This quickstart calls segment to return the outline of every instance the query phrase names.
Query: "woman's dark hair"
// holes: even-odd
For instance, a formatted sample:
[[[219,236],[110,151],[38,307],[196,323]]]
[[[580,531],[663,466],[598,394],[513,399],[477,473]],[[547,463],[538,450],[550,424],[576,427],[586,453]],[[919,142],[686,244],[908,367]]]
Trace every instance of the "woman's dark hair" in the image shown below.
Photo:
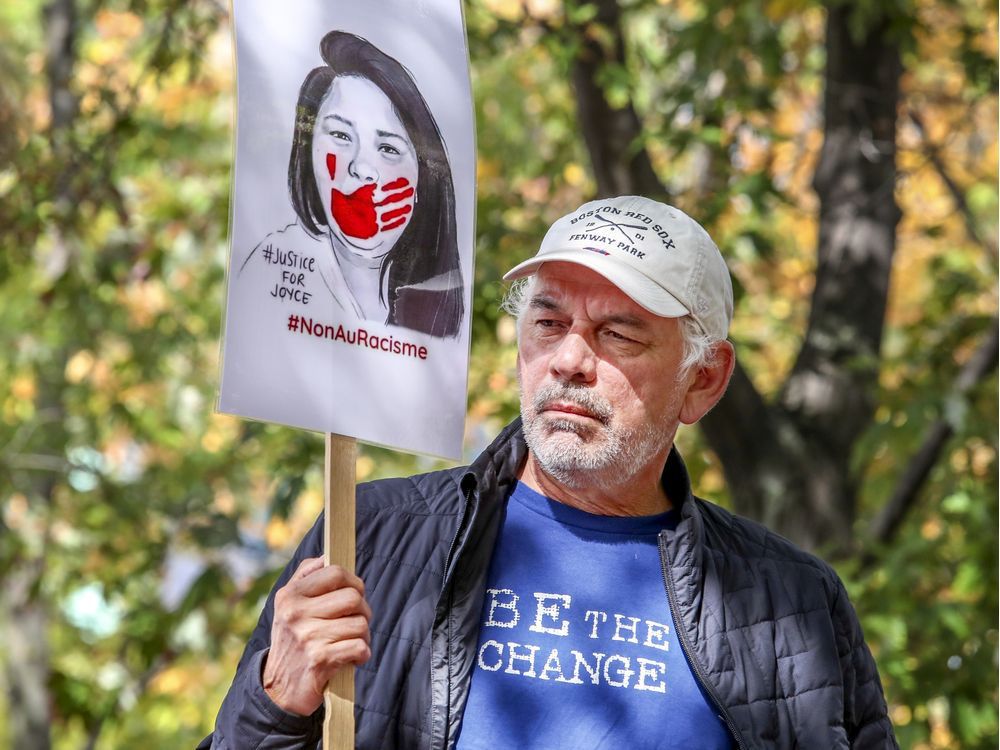
[[[380,288],[387,275],[389,323],[441,336],[457,336],[464,310],[456,228],[454,190],[450,167],[439,129],[407,69],[361,37],[342,31],[330,31],[320,43],[321,54],[327,65],[311,70],[300,88],[288,177],[291,202],[304,229],[315,235],[323,235],[327,222],[323,200],[316,185],[312,161],[312,141],[318,110],[336,77],[355,76],[369,80],[387,96],[414,146],[418,165],[416,199],[411,220],[380,265]],[[409,289],[438,276],[447,280],[441,289]]]

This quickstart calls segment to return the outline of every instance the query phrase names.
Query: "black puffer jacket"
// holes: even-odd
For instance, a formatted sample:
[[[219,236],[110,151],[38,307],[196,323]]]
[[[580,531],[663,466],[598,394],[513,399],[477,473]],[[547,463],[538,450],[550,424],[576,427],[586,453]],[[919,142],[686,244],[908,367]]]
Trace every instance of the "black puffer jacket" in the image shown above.
[[[692,496],[686,471],[677,452],[670,454],[663,480],[669,496],[681,504],[681,521],[673,533],[663,532],[660,543],[665,582],[677,623],[679,638],[699,680],[718,704],[740,748],[896,748],[877,671],[841,582],[829,566],[761,527]],[[471,467],[359,485],[357,492],[357,563],[374,615],[371,625],[373,658],[356,673],[357,748],[446,749],[453,745],[468,692],[487,571],[504,506],[526,452],[518,420],[507,428]],[[261,662],[268,649],[273,611],[273,590],[240,662],[236,676],[218,716],[215,732],[199,748],[237,749],[320,748],[322,709],[311,717],[291,716],[273,705],[260,685]],[[273,588],[283,586],[302,559],[322,554],[322,523],[318,520]]]

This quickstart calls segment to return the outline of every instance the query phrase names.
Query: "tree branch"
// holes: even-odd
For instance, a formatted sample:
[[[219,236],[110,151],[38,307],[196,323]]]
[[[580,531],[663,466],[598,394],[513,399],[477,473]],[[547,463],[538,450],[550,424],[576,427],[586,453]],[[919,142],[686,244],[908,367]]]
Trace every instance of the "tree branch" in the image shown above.
[[[978,223],[969,206],[964,193],[951,176],[942,157],[940,147],[929,140],[922,118],[917,111],[910,109],[908,115],[911,122],[917,130],[924,144],[924,149],[927,157],[952,197],[956,207],[963,217],[968,236],[979,244],[996,259],[998,255],[998,247],[995,238],[988,240],[980,234],[978,227]]]
[[[67,129],[78,113],[78,100],[71,88],[71,83],[76,60],[77,18],[75,3],[71,0],[53,0],[43,7],[46,50],[46,72],[49,83],[49,102],[51,113],[50,130],[54,133]]]
[[[930,426],[920,447],[903,472],[890,498],[872,525],[870,537],[875,543],[883,545],[891,541],[899,529],[906,515],[915,506],[920,491],[941,454],[948,439],[954,434],[956,426],[946,417],[941,417]],[[951,389],[947,399],[965,399],[973,388],[996,368],[1000,338],[1000,328],[996,316],[991,323],[990,331],[978,349],[962,368]]]
[[[55,455],[33,454],[20,453],[10,458],[6,463],[12,470],[34,470],[59,474],[64,474],[73,467],[64,457]]]

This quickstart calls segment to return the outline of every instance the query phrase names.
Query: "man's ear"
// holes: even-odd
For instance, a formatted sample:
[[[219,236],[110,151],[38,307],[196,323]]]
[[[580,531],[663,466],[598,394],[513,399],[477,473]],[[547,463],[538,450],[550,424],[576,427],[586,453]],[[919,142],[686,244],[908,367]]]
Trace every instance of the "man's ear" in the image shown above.
[[[724,340],[713,345],[714,350],[711,364],[696,371],[684,397],[679,416],[680,421],[685,424],[694,424],[712,409],[724,395],[735,366],[735,352],[731,342]]]

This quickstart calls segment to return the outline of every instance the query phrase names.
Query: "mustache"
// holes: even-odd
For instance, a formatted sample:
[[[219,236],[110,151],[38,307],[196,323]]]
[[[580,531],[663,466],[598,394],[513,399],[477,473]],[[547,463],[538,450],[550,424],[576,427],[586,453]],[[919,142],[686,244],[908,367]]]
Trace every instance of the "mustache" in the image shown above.
[[[570,403],[581,408],[605,425],[610,422],[613,412],[610,402],[606,399],[587,387],[552,383],[542,387],[535,395],[532,404],[536,414],[547,408],[551,404],[558,402]]]

